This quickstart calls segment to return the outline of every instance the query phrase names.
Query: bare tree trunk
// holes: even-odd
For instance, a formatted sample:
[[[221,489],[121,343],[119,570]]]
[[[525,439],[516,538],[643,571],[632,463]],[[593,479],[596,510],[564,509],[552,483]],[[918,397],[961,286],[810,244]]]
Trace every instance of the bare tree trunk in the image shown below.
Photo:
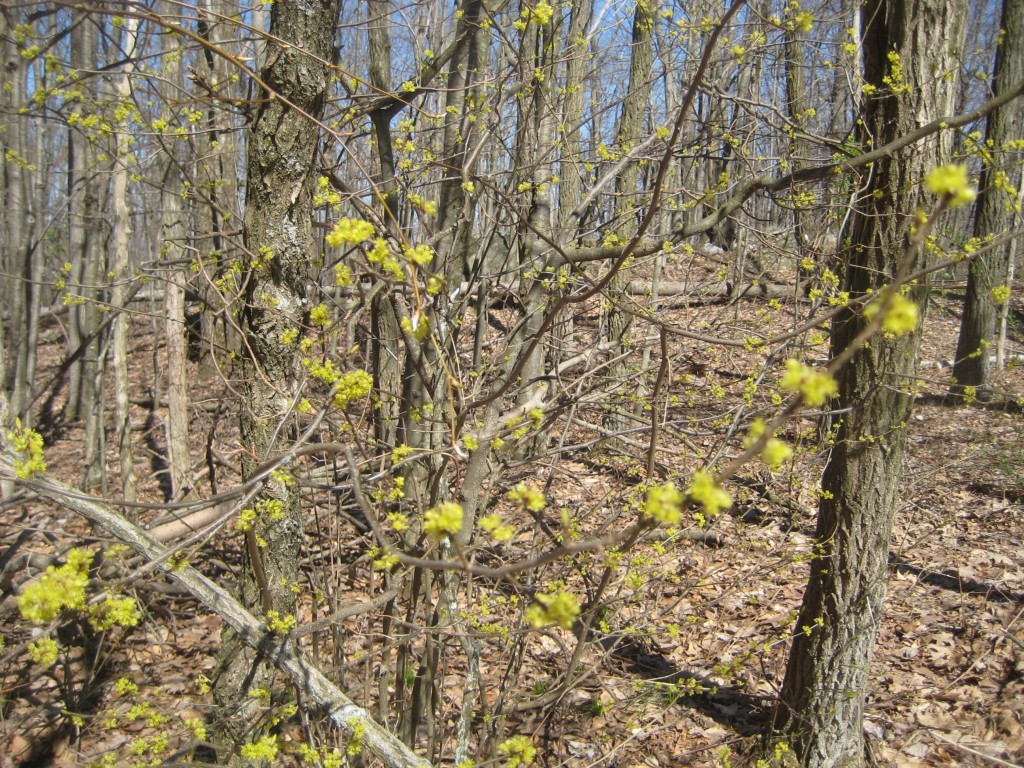
[[[71,127],[69,142],[70,155],[69,194],[70,259],[76,284],[75,289],[82,300],[71,307],[71,332],[72,352],[85,347],[79,359],[72,367],[67,414],[68,419],[85,419],[85,450],[82,479],[83,488],[99,488],[105,483],[105,465],[103,459],[103,432],[104,412],[102,398],[102,342],[99,325],[100,276],[104,274],[96,241],[101,202],[94,164],[95,159],[91,144],[83,129]],[[74,13],[80,19],[71,30],[71,58],[76,78],[84,80],[86,72],[92,65],[96,51],[96,22],[84,11],[76,9]]]
[[[618,151],[628,153],[642,137],[651,91],[651,72],[653,64],[653,29],[655,9],[652,3],[638,2],[634,11],[629,84],[623,104],[616,144]],[[608,314],[608,339],[620,345],[611,355],[617,360],[609,366],[613,394],[604,426],[613,433],[620,432],[627,427],[627,414],[632,408],[622,400],[628,390],[629,364],[621,353],[631,348],[632,313],[617,306],[618,302],[626,301],[626,290],[629,280],[629,270],[624,266],[613,277],[607,287],[610,303]],[[639,189],[641,177],[637,162],[630,162],[622,171],[615,183],[615,232],[621,241],[626,242],[636,233],[642,211],[643,196]]]
[[[967,292],[953,372],[953,392],[964,393],[967,387],[987,389],[990,385],[990,348],[997,326],[999,298],[1009,303],[1008,266],[1015,243],[1010,242],[983,254],[972,262],[968,273]],[[982,238],[1004,232],[1012,228],[1015,217],[1021,215],[1014,190],[1024,186],[1024,151],[1010,143],[1024,140],[1024,112],[1019,98],[995,110],[988,116],[986,138],[990,153],[983,171],[976,210],[975,235]],[[1018,0],[1003,0],[1002,42],[997,51],[993,79],[995,96],[1024,76],[1024,4]],[[1005,296],[997,297],[995,291],[1005,286]]]
[[[402,352],[401,333],[397,316],[387,289],[374,294],[371,307],[371,362],[379,404],[374,415],[375,436],[382,452],[390,451],[399,444],[399,426],[402,410],[402,375],[405,362]],[[398,187],[396,178],[390,113],[376,112],[370,115],[373,126],[379,176],[376,202],[382,218],[392,235],[400,239]],[[382,93],[391,90],[391,44],[388,24],[389,0],[370,0],[367,4],[369,61],[368,65],[370,84]]]
[[[115,387],[116,421],[115,426],[119,452],[121,485],[124,500],[136,501],[136,481],[133,463],[130,418],[130,386],[128,366],[128,339],[131,314],[121,310],[112,321],[112,358]],[[131,229],[128,199],[128,171],[127,162],[132,138],[123,131],[117,135],[112,178],[112,194],[114,235],[112,261],[114,285],[112,300],[116,308],[124,305],[131,273],[129,254],[129,241]],[[116,82],[115,91],[122,103],[130,103],[132,98],[131,76],[134,70],[132,62],[135,51],[138,19],[128,16],[123,25],[122,49],[128,62]]]
[[[839,407],[846,412],[823,479],[814,557],[775,721],[801,764],[815,768],[848,768],[865,764],[862,724],[869,668],[882,614],[887,584],[888,547],[912,401],[911,384],[916,374],[920,332],[892,338],[874,336],[839,373]],[[966,0],[871,0],[863,6],[865,78],[876,92],[862,95],[863,140],[870,136],[877,146],[947,113],[952,104],[953,85],[933,73],[953,71],[963,32]],[[872,166],[867,187],[852,213],[844,288],[855,298],[876,290],[923,264],[922,248],[910,246],[907,235],[922,199],[923,175],[943,157],[937,138],[926,146],[881,159]],[[833,322],[832,355],[841,355],[866,325],[861,315],[850,310]],[[919,284],[911,294],[923,313],[928,287]]]
[[[177,499],[185,498],[191,488],[191,461],[189,448],[188,373],[185,294],[188,277],[189,257],[187,247],[188,230],[182,196],[182,146],[176,144],[168,146],[160,186],[160,230],[158,239],[160,260],[164,262],[164,308],[163,329],[166,347],[166,377],[168,412],[165,429],[167,482],[160,483],[167,497]],[[174,101],[176,89],[181,87],[180,63],[173,58],[164,63],[165,102]],[[199,280],[205,280],[208,274],[205,262],[200,258]],[[169,5],[164,5],[167,13],[173,10]]]
[[[33,140],[29,126],[29,117],[20,113],[25,100],[30,64],[19,55],[16,47],[4,31],[0,29],[3,40],[3,93],[0,98],[6,119],[2,136],[3,195],[2,228],[4,243],[1,263],[5,274],[14,279],[7,279],[3,296],[10,319],[7,342],[11,349],[9,379],[0,379],[0,388],[10,388],[10,413],[28,426],[32,423],[31,403],[37,348],[41,257],[35,241],[35,200],[30,190],[30,177],[25,168],[38,168],[37,142]],[[0,26],[6,27],[5,17]]]
[[[270,31],[273,39],[260,78],[275,88],[275,93],[263,93],[249,134],[246,207],[244,221],[247,259],[241,322],[244,334],[241,435],[245,451],[244,470],[250,474],[258,464],[287,449],[295,435],[293,411],[303,378],[298,345],[281,344],[282,332],[306,326],[310,258],[317,246],[314,228],[315,157],[320,133],[316,121],[323,113],[339,7],[337,0],[279,0],[272,6]],[[261,518],[259,530],[245,532],[246,554],[238,588],[242,604],[262,614],[294,615],[296,597],[292,587],[298,582],[304,525],[296,491],[280,479],[270,479],[257,500],[277,511]],[[215,684],[215,697],[228,714],[224,732],[236,742],[248,738],[261,705],[248,694],[255,688],[271,688],[274,670],[235,635],[229,633],[222,644]],[[272,264],[267,265],[266,250],[273,254]]]
[[[790,162],[793,170],[798,170],[809,162],[812,145],[803,137],[807,120],[807,100],[806,96],[804,42],[799,25],[791,19],[785,33],[785,78],[788,115],[793,127],[790,143]],[[798,280],[809,273],[803,265],[803,258],[812,256],[810,246],[815,234],[812,214],[813,197],[805,200],[805,196],[813,196],[813,188],[808,186],[793,188],[793,218],[794,250],[797,262]]]
[[[559,165],[558,228],[560,242],[569,243],[577,236],[579,223],[573,214],[577,205],[582,201],[588,175],[581,150],[584,108],[585,76],[588,62],[586,33],[593,14],[593,0],[582,0],[572,4],[562,57],[565,61],[564,95],[561,115],[559,140],[561,144],[561,153]]]
[[[237,195],[238,184],[232,169],[237,160],[238,136],[227,119],[228,114],[209,93],[243,96],[239,85],[231,85],[232,68],[217,51],[227,46],[241,32],[238,26],[223,19],[234,12],[220,0],[200,0],[197,33],[206,43],[197,66],[200,76],[191,78],[198,101],[208,101],[203,123],[204,130],[193,137],[192,154],[186,163],[192,170],[194,186],[189,198],[192,223],[191,234],[195,253],[202,261],[203,269],[193,283],[202,301],[199,319],[200,375],[204,378],[214,377],[238,346],[234,327],[229,321],[223,296],[210,279],[221,275],[234,254],[228,252],[228,240],[222,231],[235,213],[231,202]]]

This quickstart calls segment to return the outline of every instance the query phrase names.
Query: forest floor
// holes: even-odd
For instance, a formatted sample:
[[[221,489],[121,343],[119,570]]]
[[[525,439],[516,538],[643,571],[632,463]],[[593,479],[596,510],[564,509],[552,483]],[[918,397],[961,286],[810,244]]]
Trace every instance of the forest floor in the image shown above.
[[[788,634],[801,599],[813,537],[815,493],[826,456],[812,445],[816,421],[796,420],[785,435],[803,449],[792,466],[774,473],[745,466],[729,489],[737,499],[734,508],[709,524],[720,546],[694,540],[646,543],[622,563],[616,581],[604,594],[610,608],[579,662],[591,674],[561,697],[545,697],[572,649],[572,634],[560,630],[485,637],[481,661],[486,708],[505,696],[505,732],[531,735],[539,763],[549,766],[739,766],[768,720],[785,666]],[[1024,366],[1012,366],[995,375],[996,394],[989,403],[956,404],[945,398],[950,370],[927,363],[951,359],[959,323],[957,296],[935,294],[925,330],[921,390],[914,410],[892,541],[888,599],[870,675],[865,727],[879,764],[894,766],[1010,766],[1024,763]],[[140,626],[97,637],[68,626],[60,634],[65,649],[57,665],[42,672],[22,650],[31,633],[18,623],[11,589],[21,573],[3,574],[0,629],[7,643],[0,651],[0,767],[92,764],[105,758],[112,765],[189,763],[197,732],[186,721],[208,717],[213,703],[206,686],[220,642],[221,621],[169,582],[147,575],[128,582],[146,609]],[[727,353],[695,347],[675,350],[676,372],[694,394],[673,404],[660,459],[733,452],[721,439],[742,402],[748,369],[743,351]],[[550,461],[507,466],[502,489],[528,479],[544,487],[550,509],[568,510],[585,532],[607,525],[635,489],[640,455],[624,460],[605,449],[569,451]],[[375,597],[383,588],[368,566],[368,542],[326,502],[310,519],[309,587],[299,624]],[[345,691],[372,710],[381,689],[380,618],[373,612],[343,622],[341,632],[307,635],[306,649]],[[213,466],[219,491],[238,479],[237,414],[228,408],[223,381],[191,375],[195,467]],[[165,411],[144,400],[160,357],[149,322],[136,324],[133,368],[141,397],[133,412],[141,498],[158,504],[165,499],[156,473],[162,468]],[[26,530],[20,544],[39,561],[72,545],[96,545],[88,526],[68,512],[29,498],[0,506],[0,555]],[[82,463],[81,425],[54,423],[48,428],[46,456],[52,475],[78,485]],[[451,733],[461,705],[463,660],[453,650],[447,676],[437,683],[442,703],[435,729]],[[225,581],[238,564],[238,542],[222,535],[194,563],[209,575]],[[502,621],[502,591],[477,585],[479,626]],[[284,742],[322,733],[323,725],[297,714],[279,729]],[[525,555],[533,539],[528,527],[493,557],[506,562]],[[55,373],[64,346],[54,332],[41,360],[41,380]],[[766,310],[759,299],[726,310],[740,326]],[[1008,352],[1024,353],[1024,328],[1012,326]],[[117,461],[111,446],[108,497],[116,496]],[[677,322],[689,323],[706,309],[674,310]],[[201,475],[201,493],[211,493],[211,477]],[[439,737],[441,766],[451,742]],[[584,577],[578,586],[586,595],[593,585]],[[714,423],[692,415],[714,413]]]

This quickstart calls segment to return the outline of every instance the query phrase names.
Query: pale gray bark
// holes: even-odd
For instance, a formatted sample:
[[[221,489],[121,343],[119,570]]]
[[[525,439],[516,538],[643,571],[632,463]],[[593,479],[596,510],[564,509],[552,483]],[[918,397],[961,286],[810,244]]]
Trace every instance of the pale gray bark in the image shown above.
[[[131,314],[121,310],[112,322],[112,360],[115,390],[115,430],[118,448],[123,499],[135,502],[137,485],[133,462],[130,416],[130,387],[128,364],[128,340]],[[131,233],[130,213],[128,199],[128,159],[132,138],[126,133],[119,133],[115,145],[115,154],[112,177],[113,226],[114,230],[111,265],[114,279],[113,302],[116,306],[124,306],[131,276],[131,266],[129,256],[129,240]],[[135,53],[138,20],[128,16],[124,23],[121,47],[129,59],[115,85],[115,92],[122,103],[129,103],[132,98],[131,76],[135,70],[131,58]]]
[[[642,137],[651,93],[655,8],[652,3],[638,1],[634,10],[629,81],[619,121],[616,145],[619,152],[630,152]],[[637,164],[631,161],[618,175],[615,186],[615,231],[621,241],[628,241],[636,234],[640,219],[643,215],[643,203],[645,196],[639,188],[641,177]],[[609,339],[619,344],[622,351],[628,350],[632,345],[630,334],[633,322],[633,313],[616,305],[624,300],[629,280],[629,270],[624,266],[612,277],[607,289],[610,302],[607,318]],[[609,368],[613,397],[603,426],[614,433],[627,427],[626,413],[633,409],[622,400],[629,389],[629,364],[623,355],[615,355]]]
[[[157,241],[158,259],[166,267],[162,270],[164,315],[163,325],[166,353],[166,379],[168,410],[165,426],[167,477],[166,490],[171,498],[182,499],[188,494],[191,484],[191,462],[189,446],[189,374],[187,350],[185,293],[189,271],[188,230],[183,202],[182,151],[178,145],[167,146],[159,187],[160,213],[160,227]],[[172,58],[164,63],[163,97],[166,102],[172,103],[181,80],[180,62]],[[199,281],[209,283],[212,267],[201,257],[196,260],[200,266]],[[168,15],[174,10],[169,4],[163,7]]]
[[[812,146],[805,138],[808,105],[806,95],[804,43],[801,29],[791,20],[792,26],[785,30],[785,76],[787,113],[793,128],[789,149],[791,166],[796,170],[808,164]],[[793,231],[798,269],[798,274],[803,275],[807,273],[801,262],[804,257],[812,255],[810,247],[815,234],[811,207],[798,196],[801,192],[811,192],[813,188],[797,186],[793,190],[794,201],[793,218]]]
[[[588,66],[588,42],[586,37],[593,12],[593,0],[581,0],[572,4],[561,56],[565,62],[564,89],[558,139],[560,143],[558,205],[558,231],[561,242],[568,243],[576,238],[579,222],[573,214],[576,207],[582,199],[588,174],[585,170],[585,160],[582,154],[581,144],[584,112],[585,76]]]
[[[70,335],[72,352],[83,346],[84,351],[72,367],[66,416],[70,419],[83,419],[85,427],[85,451],[82,474],[83,488],[99,488],[105,481],[102,387],[101,335],[96,332],[99,326],[98,302],[101,298],[100,280],[105,271],[97,244],[101,197],[95,166],[96,160],[92,145],[82,129],[71,127],[69,131],[69,254],[74,282],[72,288],[82,301],[72,305]],[[71,32],[71,63],[83,88],[88,94],[87,74],[94,61],[97,37],[95,23],[83,9],[73,11],[78,19]]]
[[[6,276],[3,298],[8,308],[10,324],[7,330],[7,341],[11,351],[8,377],[0,378],[0,388],[11,388],[10,406],[12,414],[28,426],[32,421],[30,404],[34,379],[38,328],[39,294],[38,280],[40,259],[33,241],[33,198],[30,192],[30,177],[25,167],[36,167],[38,157],[28,149],[35,146],[27,134],[28,117],[18,116],[24,102],[29,65],[19,54],[6,29],[7,20],[5,15],[0,24],[3,53],[0,63],[3,67],[0,106],[7,117],[0,137],[1,147],[3,209],[0,214],[4,239],[1,263]]]

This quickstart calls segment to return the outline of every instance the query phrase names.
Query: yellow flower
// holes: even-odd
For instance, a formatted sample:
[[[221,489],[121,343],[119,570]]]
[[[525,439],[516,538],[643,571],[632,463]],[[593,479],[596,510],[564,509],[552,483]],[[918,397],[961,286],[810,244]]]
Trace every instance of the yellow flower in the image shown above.
[[[554,11],[553,7],[545,0],[541,0],[533,9],[527,11],[530,20],[534,21],[543,26],[548,24],[552,19]]]
[[[900,336],[913,332],[917,326],[919,315],[918,305],[902,295],[897,294],[891,298],[882,321],[882,328],[885,332]],[[863,314],[865,319],[870,322],[877,316],[882,304],[882,299],[877,299],[865,307]]]
[[[772,469],[777,469],[793,455],[793,450],[787,443],[775,438],[769,438],[766,443],[761,452],[761,459]]]
[[[946,199],[951,207],[956,207],[973,202],[976,196],[976,190],[970,186],[967,166],[960,164],[951,164],[934,168],[929,174],[926,180],[926,187],[933,193]]]
[[[344,408],[351,402],[368,396],[372,390],[373,382],[372,377],[368,372],[361,370],[344,373],[338,380],[336,393],[334,397],[334,405],[338,408]]]
[[[549,624],[557,624],[564,629],[571,629],[573,623],[580,612],[580,607],[576,598],[570,593],[563,590],[550,594],[539,593],[534,596],[534,603],[526,610],[526,618],[534,628],[540,628]]]
[[[339,287],[347,287],[353,283],[351,271],[347,265],[339,264],[334,267],[335,284]]]
[[[328,234],[325,239],[330,246],[337,247],[347,244],[354,245],[360,244],[374,236],[375,232],[373,225],[360,219],[351,219],[346,217],[341,219]]]
[[[792,358],[786,361],[786,371],[778,385],[783,389],[800,393],[805,403],[812,406],[819,406],[824,404],[838,393],[838,384],[827,372],[814,369]]]
[[[42,666],[47,668],[51,666],[56,662],[58,654],[58,647],[55,641],[50,638],[40,638],[39,640],[28,643],[27,648],[29,654],[33,661]]]
[[[479,523],[481,529],[490,534],[493,539],[500,542],[507,542],[514,536],[514,529],[509,525],[505,524],[499,514],[494,513],[480,518]]]
[[[310,314],[310,321],[314,326],[325,327],[331,324],[327,306],[322,303],[311,309]]]
[[[16,419],[15,430],[7,432],[6,436],[12,450],[22,454],[23,458],[15,460],[14,467],[16,476],[23,479],[31,479],[40,473],[46,471],[46,465],[43,453],[44,444],[42,436],[33,429],[22,426],[20,419]]]
[[[772,469],[776,469],[793,455],[793,450],[787,443],[773,437],[769,437],[761,448],[760,455],[762,460]],[[758,418],[752,422],[748,434],[743,443],[744,447],[748,449],[754,446],[764,433],[766,425],[763,419]]]
[[[417,265],[424,266],[429,264],[433,258],[434,252],[430,246],[426,245],[421,245],[414,247],[405,248],[405,254],[408,259]]]
[[[546,501],[542,492],[537,489],[532,485],[528,486],[524,483],[520,483],[513,489],[508,492],[508,497],[510,501],[521,503],[525,509],[535,512],[540,512],[546,507]]]
[[[277,737],[273,735],[268,735],[261,738],[256,742],[244,745],[241,748],[240,753],[243,759],[254,761],[261,761],[272,762],[277,756],[279,750]]]
[[[732,506],[732,499],[729,493],[720,486],[709,472],[701,470],[694,473],[686,495],[689,499],[701,505],[711,517],[717,516],[720,511],[728,509]]]
[[[501,743],[498,748],[499,752],[507,758],[508,764],[508,768],[517,768],[521,765],[526,765],[532,762],[536,754],[536,750],[532,745],[529,736],[516,736],[508,739]]]
[[[86,608],[86,591],[89,569],[95,552],[77,548],[68,552],[68,562],[61,567],[49,566],[42,577],[26,587],[18,600],[19,609],[23,618],[31,622],[42,623],[52,621],[64,608],[78,610]]]
[[[683,496],[672,482],[668,482],[662,485],[656,486],[649,490],[643,509],[643,514],[658,522],[670,526],[676,525],[680,522]]]
[[[438,539],[458,533],[462,529],[463,517],[463,510],[460,504],[449,502],[427,510],[424,517],[423,532]]]
[[[137,625],[141,617],[135,600],[130,597],[113,597],[109,596],[102,602],[90,607],[90,622],[97,631],[109,630],[115,626],[132,627]]]

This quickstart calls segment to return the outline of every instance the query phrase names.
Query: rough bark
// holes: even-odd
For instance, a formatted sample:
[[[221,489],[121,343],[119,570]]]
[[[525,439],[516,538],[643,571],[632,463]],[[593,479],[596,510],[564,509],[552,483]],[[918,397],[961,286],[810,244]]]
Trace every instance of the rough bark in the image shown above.
[[[244,93],[239,85],[231,86],[232,67],[219,51],[237,54],[240,28],[229,21],[234,11],[221,0],[200,0],[196,31],[205,44],[195,67],[199,74],[188,77],[199,102],[206,102],[203,132],[193,137],[187,164],[192,169],[193,189],[188,198],[191,210],[193,251],[202,260],[203,270],[193,277],[192,282],[202,301],[199,323],[201,328],[200,377],[207,378],[217,374],[238,348],[236,331],[225,315],[227,302],[210,278],[221,275],[233,256],[233,239],[225,238],[223,230],[236,220],[232,202],[237,199],[237,179],[232,170],[237,164],[238,138],[229,113],[209,93],[243,97]]]
[[[912,401],[910,390],[916,371],[920,333],[890,339],[877,336],[856,353],[840,374],[840,408],[846,411],[823,479],[814,557],[775,722],[802,765],[818,768],[842,768],[864,765],[863,716],[869,668],[886,594],[888,547]],[[947,112],[951,103],[953,85],[941,75],[956,68],[955,56],[962,34],[966,2],[941,0],[869,0],[862,9],[865,34],[864,43],[865,79],[878,90],[863,96],[862,117],[865,130],[879,146]],[[941,159],[940,143],[934,140],[879,159],[852,214],[844,289],[858,297],[890,283],[898,271],[922,266],[907,241],[914,213],[922,203],[922,176]],[[838,356],[864,328],[864,319],[851,311],[833,321],[832,353]],[[912,294],[923,311],[927,288],[919,285]],[[896,73],[892,53],[898,54],[903,74]]]
[[[807,100],[806,96],[804,43],[799,26],[792,19],[785,33],[785,78],[788,115],[793,127],[790,138],[790,161],[793,169],[797,170],[807,164],[812,146],[803,138],[807,116]],[[809,206],[799,194],[802,190],[805,194],[812,194],[811,190],[803,190],[799,187],[794,187],[793,228],[796,255],[798,263],[798,274],[804,275],[808,272],[801,264],[803,257],[809,255],[809,246],[814,235],[813,216]]]
[[[564,95],[559,129],[561,148],[559,168],[558,225],[560,239],[567,243],[575,239],[581,223],[573,214],[576,207],[582,199],[589,174],[584,169],[585,163],[581,147],[584,112],[585,76],[588,65],[586,32],[593,16],[593,0],[580,0],[572,4],[562,56],[565,61]]]
[[[323,112],[339,6],[337,0],[280,0],[272,6],[270,31],[273,41],[260,77],[275,93],[263,93],[249,135],[245,216],[246,280],[240,319],[244,337],[241,433],[246,458],[242,468],[250,473],[258,464],[285,450],[294,431],[288,422],[302,380],[297,346],[280,343],[282,331],[306,326],[306,296],[310,255],[315,252],[314,217],[315,155],[320,133],[316,120]],[[258,545],[252,532],[246,533],[246,556],[237,586],[242,605],[263,614],[273,610],[286,617],[293,614],[304,528],[296,494],[286,483],[269,480],[259,499],[280,504],[281,514],[262,519]],[[259,708],[248,692],[255,687],[271,688],[273,670],[236,634],[228,634],[221,649],[214,695],[226,711],[226,735],[237,741],[251,732]]]
[[[963,393],[965,387],[986,388],[990,386],[989,349],[996,332],[999,309],[992,290],[1007,283],[1008,268],[1014,243],[1007,243],[975,259],[970,266],[964,310],[953,371],[954,392]],[[1018,99],[993,111],[988,117],[986,138],[991,153],[982,173],[975,223],[975,235],[982,238],[1007,231],[1020,214],[1019,200],[1006,184],[1019,189],[1023,182],[1024,149],[1009,150],[1010,143],[1024,139],[1024,111]],[[996,55],[993,81],[995,95],[999,94],[1024,75],[1024,4],[1018,0],[1004,0],[1001,33],[1002,42]],[[997,187],[996,178],[1005,175],[1006,182]]]
[[[641,139],[651,93],[651,72],[653,64],[653,29],[655,7],[650,3],[643,0],[637,2],[634,11],[629,82],[621,113],[616,145],[619,151],[628,152]],[[615,192],[616,231],[621,241],[627,241],[635,235],[642,212],[640,190],[640,170],[636,162],[630,162],[616,179]],[[626,349],[631,345],[630,332],[633,320],[632,313],[620,309],[614,305],[625,295],[629,279],[628,269],[622,268],[614,275],[607,288],[612,303],[608,313],[608,337]],[[627,389],[628,367],[627,360],[620,355],[615,355],[615,362],[608,367],[616,392],[604,425],[612,433],[626,429],[628,405],[621,401]]]
[[[69,259],[72,264],[76,291],[83,301],[72,304],[70,330],[71,349],[76,350],[81,343],[85,351],[72,367],[66,415],[68,419],[85,419],[85,454],[83,470],[83,488],[100,487],[104,478],[101,385],[102,368],[100,358],[102,340],[96,331],[98,324],[99,277],[104,273],[96,246],[98,218],[101,201],[94,167],[95,159],[92,145],[82,129],[71,127],[69,131]],[[71,59],[76,78],[81,78],[87,94],[87,71],[94,62],[96,47],[96,28],[86,12],[76,9],[75,13],[79,20],[71,30]]]
[[[164,273],[164,315],[163,330],[166,341],[166,379],[168,410],[165,428],[166,444],[167,476],[162,484],[166,497],[180,500],[185,497],[191,486],[191,463],[189,447],[188,374],[185,293],[190,271],[187,266],[190,259],[187,239],[186,212],[183,206],[182,153],[180,145],[168,146],[160,187],[160,203],[159,258],[168,265]],[[173,57],[165,63],[165,80],[161,85],[163,100],[171,102],[181,84],[180,62]],[[170,14],[172,7],[164,0],[163,11]],[[204,267],[199,274],[206,277],[205,263],[200,260]],[[154,382],[154,391],[159,388]]]
[[[27,406],[32,400],[38,329],[39,291],[39,256],[33,244],[33,199],[29,191],[29,179],[24,166],[38,163],[38,156],[32,158],[29,153],[29,139],[25,118],[7,119],[0,135],[1,167],[3,204],[0,214],[4,236],[2,266],[5,274],[22,278],[5,280],[3,299],[9,312],[8,340],[11,356],[9,377],[0,378],[0,388],[10,388],[10,412],[25,424],[31,424],[31,411]],[[23,104],[29,65],[20,55],[11,38],[5,17],[0,20],[3,54],[0,64],[3,68],[0,107],[5,115],[18,115]]]
[[[128,367],[128,340],[131,315],[126,312],[119,312],[112,322],[112,360],[114,372],[116,415],[115,420],[115,431],[118,447],[122,493],[125,500],[136,501],[136,482],[132,450],[130,415],[130,387]],[[131,275],[129,255],[129,238],[131,234],[130,212],[128,198],[128,169],[127,164],[132,138],[126,133],[118,134],[112,178],[112,200],[114,211],[114,232],[112,262],[115,284],[113,291],[113,303],[118,306],[124,306]],[[123,104],[132,100],[131,76],[135,70],[131,58],[116,82],[116,91]],[[122,50],[130,57],[135,54],[137,19],[128,16],[124,23]]]
[[[372,329],[371,364],[379,405],[374,414],[375,437],[382,452],[388,452],[399,444],[399,423],[402,406],[402,374],[404,362],[400,344],[401,334],[397,317],[386,290],[375,292],[372,300],[371,319]],[[378,170],[376,201],[382,219],[393,236],[400,238],[398,195],[391,125],[391,114],[382,110],[371,115]],[[391,90],[391,44],[388,23],[389,0],[370,0],[367,4],[369,61],[368,68],[371,86],[383,94]]]

